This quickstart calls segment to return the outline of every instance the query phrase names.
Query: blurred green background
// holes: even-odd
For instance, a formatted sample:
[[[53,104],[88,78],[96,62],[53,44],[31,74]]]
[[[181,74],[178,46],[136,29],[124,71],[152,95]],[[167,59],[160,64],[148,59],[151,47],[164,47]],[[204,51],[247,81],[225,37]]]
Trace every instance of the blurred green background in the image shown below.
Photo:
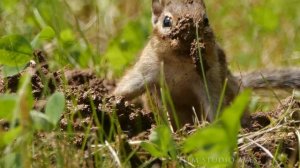
[[[81,68],[92,68],[100,74],[110,78],[120,76],[128,66],[132,64],[137,57],[151,33],[151,0],[70,0],[0,0],[0,36],[15,34],[23,35],[28,41],[32,41],[43,28],[50,26],[55,32],[55,37],[40,42],[35,45],[35,49],[43,49],[48,53],[49,61],[52,68],[59,68],[67,66]],[[235,71],[243,71],[261,68],[270,68],[286,66],[300,66],[300,17],[300,0],[278,0],[274,1],[258,0],[233,0],[229,1],[223,0],[207,0],[206,5],[210,22],[215,31],[218,41],[226,51],[231,68]]]

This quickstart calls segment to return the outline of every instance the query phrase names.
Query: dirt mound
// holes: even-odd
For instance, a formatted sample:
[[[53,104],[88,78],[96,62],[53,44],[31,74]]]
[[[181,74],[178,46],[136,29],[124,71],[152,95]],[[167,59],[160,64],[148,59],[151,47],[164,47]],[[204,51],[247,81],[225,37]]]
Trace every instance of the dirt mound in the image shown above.
[[[299,161],[298,141],[297,132],[299,133],[299,128],[300,124],[299,120],[300,108],[300,101],[295,100],[293,97],[288,97],[274,110],[270,112],[258,112],[251,115],[251,125],[243,131],[245,131],[240,137],[239,152],[239,162],[243,162],[249,167],[258,167],[256,166],[265,167],[298,167]]]
[[[70,70],[66,69],[52,72],[49,69],[45,55],[40,51],[34,52],[35,60],[31,62],[23,72],[17,75],[3,79],[0,78],[0,93],[11,92],[16,92],[18,87],[18,82],[21,76],[26,72],[32,73],[32,77],[31,81],[33,94],[35,101],[34,108],[39,111],[44,112],[47,97],[56,91],[64,92],[66,99],[66,110],[61,119],[59,124],[61,132],[68,132],[69,129],[76,134],[70,142],[80,148],[86,144],[85,139],[86,138],[94,145],[96,140],[85,136],[84,131],[88,131],[92,134],[96,134],[103,139],[97,141],[105,140],[108,138],[114,139],[113,132],[126,134],[127,153],[131,153],[131,148],[127,141],[129,137],[131,141],[137,141],[147,139],[149,134],[149,129],[155,124],[153,114],[126,102],[120,97],[116,97],[110,96],[111,91],[115,88],[115,83],[106,79],[99,78],[92,70]],[[250,126],[244,129],[239,137],[239,143],[236,164],[242,163],[249,167],[261,166],[260,167],[280,166],[289,167],[297,166],[299,156],[297,130],[299,133],[300,106],[300,102],[291,97],[285,100],[274,110],[268,113],[258,112],[251,115],[251,122]],[[183,129],[179,130],[181,135],[188,135],[198,129],[192,126],[187,126]],[[9,129],[9,123],[0,119],[0,124],[3,130]],[[132,165],[140,165],[140,160],[135,156]],[[40,133],[36,136],[41,139],[46,137],[43,133]]]
[[[56,91],[60,91],[64,93],[66,98],[66,111],[62,117],[60,122],[60,126],[62,130],[70,129],[70,126],[76,132],[85,130],[89,126],[92,132],[96,132],[100,129],[108,134],[102,136],[105,137],[109,135],[110,129],[114,128],[116,122],[119,122],[122,130],[130,137],[134,136],[141,132],[151,128],[151,126],[154,122],[152,115],[152,113],[147,113],[141,109],[127,103],[121,97],[112,97],[109,94],[115,86],[114,82],[99,78],[90,70],[69,70],[67,69],[51,72],[47,63],[45,54],[40,51],[34,52],[35,60],[30,63],[24,71],[17,75],[0,80],[0,93],[8,92],[13,93],[17,91],[19,79],[26,72],[32,73],[31,85],[32,83],[32,91],[35,101],[34,109],[43,112],[46,102],[46,95],[50,95]],[[67,121],[73,121],[70,123]]]

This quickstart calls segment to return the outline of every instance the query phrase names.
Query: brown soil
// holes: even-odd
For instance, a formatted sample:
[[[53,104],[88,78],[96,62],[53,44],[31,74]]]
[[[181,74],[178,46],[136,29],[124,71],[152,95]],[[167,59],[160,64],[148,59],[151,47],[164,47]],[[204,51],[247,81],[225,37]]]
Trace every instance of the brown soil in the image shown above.
[[[50,95],[56,91],[64,92],[66,99],[66,111],[62,117],[60,123],[61,130],[66,130],[70,125],[74,131],[82,131],[89,126],[91,127],[91,131],[95,132],[100,129],[99,124],[101,125],[104,132],[109,133],[113,121],[117,118],[122,130],[130,137],[134,136],[143,131],[150,129],[152,124],[154,123],[152,113],[146,112],[142,109],[136,107],[132,104],[125,102],[122,98],[110,96],[109,94],[115,86],[114,82],[99,78],[90,70],[70,70],[66,69],[54,72],[50,72],[47,64],[45,55],[40,51],[36,51],[34,54],[36,63],[31,64],[20,74],[0,80],[0,93],[9,92],[13,93],[17,91],[19,79],[25,71],[32,73],[32,91],[35,101],[34,107],[35,109],[43,112],[46,104],[46,99],[45,95]],[[72,123],[67,122],[72,117]],[[2,125],[7,122],[1,121]]]
[[[244,162],[249,167],[254,167],[258,166],[263,167],[298,167],[299,161],[297,158],[299,158],[298,143],[298,139],[296,135],[296,131],[299,130],[300,122],[299,124],[300,105],[300,101],[295,100],[293,97],[289,97],[284,100],[281,103],[277,108],[272,111],[268,112],[257,112],[251,115],[251,125],[247,128],[245,128],[244,133],[242,137],[244,141],[239,147],[240,151],[239,156],[239,162]],[[270,154],[267,154],[269,150]],[[274,156],[270,156],[271,153]]]
[[[90,132],[96,134],[104,139],[115,138],[110,133],[112,129],[118,130],[117,126],[120,125],[122,131],[126,136],[124,141],[126,147],[125,152],[131,153],[131,148],[127,141],[129,137],[132,140],[141,140],[146,139],[153,124],[155,124],[153,114],[133,105],[126,102],[121,97],[114,97],[110,95],[115,86],[115,82],[99,78],[90,70],[70,70],[66,69],[58,71],[51,72],[48,67],[45,55],[39,51],[35,51],[35,63],[29,64],[26,70],[32,73],[32,87],[35,100],[34,108],[43,112],[46,103],[46,99],[45,95],[50,95],[56,91],[60,91],[64,93],[66,98],[66,110],[60,121],[60,130],[65,133],[70,129],[77,134],[75,135],[70,142],[80,148],[82,147],[85,138],[88,138],[89,144],[93,144],[93,137],[84,137],[84,132],[89,128]],[[295,132],[299,129],[300,107],[300,102],[291,97],[285,100],[274,110],[268,113],[259,112],[251,115],[251,125],[243,130],[241,134],[242,141],[239,144],[239,150],[237,163],[243,162],[249,167],[253,167],[258,165],[262,167],[269,167],[274,165],[287,166],[296,166],[298,159],[298,141]],[[0,93],[9,92],[16,92],[18,87],[18,82],[23,73],[0,80]],[[187,135],[194,131],[196,128],[186,125],[185,129],[179,130],[181,135]],[[0,124],[1,128],[5,130],[9,127],[8,122],[0,119]],[[134,155],[130,161],[134,165],[138,165],[142,162]],[[276,158],[281,161],[275,162],[267,153],[266,150],[273,154],[277,153]],[[41,139],[46,137],[41,133],[36,136]],[[283,114],[289,109],[290,115]],[[104,136],[98,134],[105,132]]]
[[[190,42],[194,40],[196,36],[195,31],[196,33],[196,28],[194,25],[194,20],[191,16],[187,15],[179,19],[175,27],[173,28],[168,36],[172,39],[177,39],[180,41],[186,42]]]

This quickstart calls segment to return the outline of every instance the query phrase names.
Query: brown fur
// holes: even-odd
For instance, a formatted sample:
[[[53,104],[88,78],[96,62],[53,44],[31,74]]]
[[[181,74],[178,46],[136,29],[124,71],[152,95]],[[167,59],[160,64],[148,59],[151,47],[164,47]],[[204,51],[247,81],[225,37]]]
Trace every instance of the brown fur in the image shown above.
[[[226,57],[224,52],[216,42],[213,32],[209,25],[206,25],[205,20],[206,15],[205,6],[202,0],[152,0],[152,14],[153,32],[149,41],[143,50],[139,59],[130,71],[128,71],[118,84],[113,94],[122,96],[128,100],[132,99],[144,93],[147,86],[159,107],[162,109],[162,104],[160,92],[160,75],[162,70],[166,83],[168,87],[175,107],[175,111],[180,123],[179,127],[187,123],[193,123],[193,119],[197,117],[200,119],[206,115],[209,121],[215,120],[217,110],[219,103],[223,106],[229,104],[237,94],[239,90],[239,85],[236,78],[232,76],[227,66]],[[205,64],[204,72],[196,68],[191,55],[192,44],[198,44],[196,37],[195,30],[199,31],[200,43],[204,45],[201,49],[201,55]],[[172,17],[172,27],[163,27],[163,21],[166,16]],[[226,79],[227,79],[227,85],[224,100],[220,103],[221,92]],[[175,124],[172,110],[169,105],[167,108],[173,127],[177,128]],[[204,82],[203,72],[207,81],[209,96],[207,95]],[[243,83],[249,86],[247,81],[243,80]]]
[[[194,108],[198,118],[206,115],[211,122],[215,117],[224,80],[227,78],[231,86],[228,87],[223,105],[227,104],[236,96],[238,86],[231,76],[227,67],[226,59],[224,53],[220,47],[216,44],[213,33],[210,27],[205,27],[203,31],[206,32],[208,37],[204,38],[205,48],[205,60],[210,68],[205,72],[209,90],[210,100],[206,93],[203,79],[199,73],[195,70],[194,63],[189,55],[190,45],[185,45],[191,41],[185,41],[179,38],[174,38],[170,37],[171,29],[161,27],[163,20],[166,15],[171,16],[174,27],[179,19],[183,16],[189,16],[193,18],[194,22],[201,25],[204,17],[206,13],[204,3],[200,0],[189,1],[185,0],[161,1],[153,0],[152,8],[153,14],[153,33],[148,43],[145,47],[138,61],[134,66],[122,79],[113,94],[123,96],[129,100],[145,92],[145,86],[147,85],[157,101],[161,104],[159,89],[160,72],[162,64],[165,79],[171,95],[176,110],[176,114],[180,122],[180,127],[184,124],[193,122],[194,115],[193,108]],[[175,126],[170,106],[168,109],[173,126]],[[192,38],[195,39],[195,33]],[[205,114],[201,113],[205,110]]]

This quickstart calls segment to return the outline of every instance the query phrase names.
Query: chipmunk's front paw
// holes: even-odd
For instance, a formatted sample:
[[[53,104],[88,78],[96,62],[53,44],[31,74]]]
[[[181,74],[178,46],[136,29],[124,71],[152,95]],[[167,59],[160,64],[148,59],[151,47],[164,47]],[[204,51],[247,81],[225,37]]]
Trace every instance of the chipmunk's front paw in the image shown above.
[[[116,89],[113,91],[113,95],[116,96],[124,97],[127,100],[134,98],[135,94],[136,91],[132,88],[127,86],[128,85],[118,85]]]

